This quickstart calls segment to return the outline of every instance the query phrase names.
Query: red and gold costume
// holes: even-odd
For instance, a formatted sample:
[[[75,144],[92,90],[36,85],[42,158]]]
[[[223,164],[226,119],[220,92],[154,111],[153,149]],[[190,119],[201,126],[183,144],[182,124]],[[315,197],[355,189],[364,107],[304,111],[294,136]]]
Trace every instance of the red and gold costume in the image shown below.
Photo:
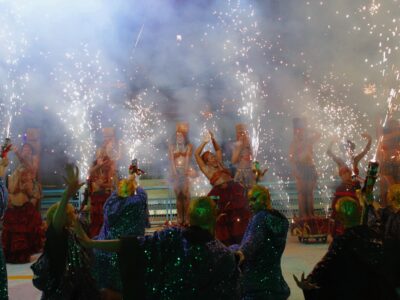
[[[91,237],[96,236],[99,232],[103,223],[103,208],[104,204],[110,195],[114,187],[115,166],[115,162],[108,157],[105,152],[104,149],[100,149],[97,154],[97,158],[90,170],[89,179],[90,215],[90,220],[89,233]]]
[[[216,238],[227,245],[240,243],[245,232],[250,218],[250,213],[244,187],[239,183],[234,181],[230,172],[223,166],[221,149],[212,135],[211,138],[216,153],[215,155],[209,151],[207,151],[201,154],[208,141],[203,142],[195,151],[195,157],[202,171],[210,181],[213,188],[207,195],[211,197],[216,201],[219,215],[216,224]]]
[[[2,239],[6,261],[12,263],[28,263],[31,255],[40,251],[43,244],[43,232],[41,216],[38,210],[41,196],[41,187],[36,179],[37,171],[37,165],[32,154],[32,147],[26,143],[22,149],[22,153],[16,152],[20,164],[9,178],[9,203],[4,216]]]

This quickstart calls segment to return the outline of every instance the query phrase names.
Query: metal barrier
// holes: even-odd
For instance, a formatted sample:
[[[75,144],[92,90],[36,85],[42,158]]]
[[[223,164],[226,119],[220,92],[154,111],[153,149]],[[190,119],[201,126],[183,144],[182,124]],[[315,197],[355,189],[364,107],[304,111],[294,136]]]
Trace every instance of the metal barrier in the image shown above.
[[[176,218],[176,202],[174,193],[169,186],[142,186],[148,194],[148,204],[150,215],[150,220],[151,224],[158,225],[165,223],[167,221],[174,221]],[[290,219],[295,215],[298,215],[298,209],[296,185],[292,180],[287,182],[265,182],[259,183],[268,187],[270,191],[273,207],[281,212]],[[325,215],[329,213],[330,204],[334,189],[338,182],[336,181],[330,182],[319,182],[318,186],[315,192],[314,205],[316,215]],[[63,189],[44,189],[42,203],[42,215],[44,216],[48,207],[60,200],[63,192]],[[70,201],[75,207],[79,208],[84,196],[80,193],[75,198]]]

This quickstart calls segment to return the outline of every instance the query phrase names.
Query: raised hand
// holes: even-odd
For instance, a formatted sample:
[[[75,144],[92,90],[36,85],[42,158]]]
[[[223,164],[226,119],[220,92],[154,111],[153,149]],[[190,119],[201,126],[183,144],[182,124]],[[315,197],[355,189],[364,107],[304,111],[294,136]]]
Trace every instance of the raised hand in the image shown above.
[[[316,285],[310,282],[309,280],[305,279],[304,271],[301,276],[301,280],[299,280],[293,273],[293,277],[298,287],[302,289],[303,290],[310,290],[316,289],[320,288]]]
[[[66,174],[66,178],[64,175],[63,177],[64,181],[67,186],[67,196],[70,197],[76,194],[76,192],[86,183],[82,182],[84,183],[79,182],[79,170],[77,166],[73,164],[67,164],[65,168]]]
[[[208,134],[209,132],[210,139],[214,139],[215,137],[214,138],[214,133],[210,130],[208,130]]]
[[[365,132],[361,134],[361,138],[362,137],[366,139],[371,139],[371,135],[369,133]]]

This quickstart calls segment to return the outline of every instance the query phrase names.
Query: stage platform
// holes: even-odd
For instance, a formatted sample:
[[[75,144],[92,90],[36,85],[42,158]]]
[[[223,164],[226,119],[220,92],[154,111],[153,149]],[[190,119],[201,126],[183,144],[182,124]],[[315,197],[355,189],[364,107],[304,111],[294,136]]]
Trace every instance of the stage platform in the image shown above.
[[[292,274],[300,275],[303,271],[307,274],[311,271],[313,267],[325,253],[328,247],[328,244],[300,244],[296,238],[289,235],[286,248],[282,260],[282,267],[285,278],[291,289],[291,293],[290,300],[299,300],[304,299],[302,292],[295,284]],[[30,264],[14,265],[8,264],[7,266],[9,281],[9,292],[10,300],[40,300],[40,291],[34,288],[31,281],[32,277],[32,273],[30,269]],[[35,259],[38,255],[31,258]]]

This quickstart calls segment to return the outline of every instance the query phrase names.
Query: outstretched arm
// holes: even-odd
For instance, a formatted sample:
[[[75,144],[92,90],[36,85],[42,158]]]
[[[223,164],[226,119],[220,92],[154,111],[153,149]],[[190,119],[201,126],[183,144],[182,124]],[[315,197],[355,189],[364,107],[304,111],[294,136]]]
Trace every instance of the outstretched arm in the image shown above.
[[[368,152],[371,148],[372,140],[371,136],[367,133],[363,133],[361,136],[366,139],[367,139],[367,144],[362,152],[355,156],[354,159],[354,163],[355,167],[357,167],[359,162]]]
[[[199,167],[204,174],[206,173],[206,165],[202,158],[201,159],[201,154],[205,146],[208,142],[208,140],[204,140],[200,145],[195,151],[194,155],[197,163]]]
[[[332,141],[331,141],[328,147],[328,148],[327,152],[326,152],[329,157],[331,157],[338,166],[339,168],[345,165],[345,162],[337,156],[332,152],[332,147],[334,142]]]
[[[232,164],[236,164],[239,160],[240,156],[240,153],[242,149],[243,145],[243,141],[241,140],[240,140],[235,143],[235,146],[232,152],[232,156],[231,160]]]
[[[118,252],[121,248],[121,240],[118,239],[114,240],[93,240],[88,237],[86,233],[83,229],[79,221],[75,221],[74,224],[74,230],[76,235],[80,241],[83,246],[87,248],[94,248],[99,249],[110,252]]]
[[[66,169],[65,167],[67,177],[63,177],[67,185],[67,189],[64,192],[61,200],[53,217],[52,223],[54,228],[57,233],[61,232],[66,223],[67,217],[66,208],[69,200],[80,188],[84,183],[79,183],[79,171],[78,167],[71,164],[67,164]]]
[[[215,150],[217,159],[221,162],[222,162],[222,152],[221,148],[217,142],[214,136],[213,132],[209,131],[212,143]]]

